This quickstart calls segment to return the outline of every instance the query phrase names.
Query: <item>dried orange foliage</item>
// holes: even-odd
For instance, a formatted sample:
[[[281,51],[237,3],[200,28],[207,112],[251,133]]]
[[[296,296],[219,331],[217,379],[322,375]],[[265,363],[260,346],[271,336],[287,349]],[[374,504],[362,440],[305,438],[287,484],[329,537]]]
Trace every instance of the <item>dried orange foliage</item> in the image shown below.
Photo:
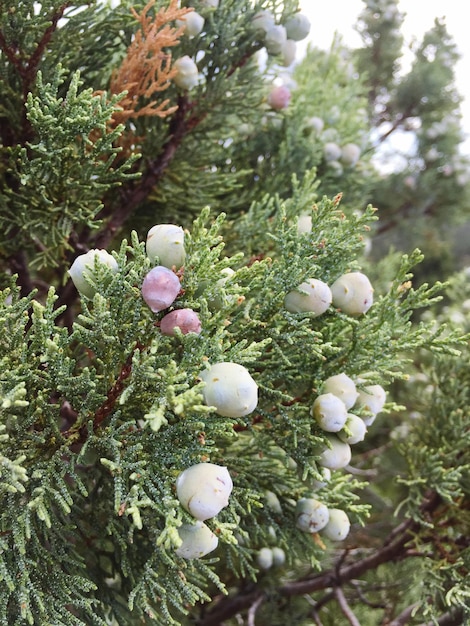
[[[128,49],[126,56],[118,70],[112,75],[110,89],[113,94],[117,94],[127,91],[127,95],[119,102],[120,109],[112,117],[115,124],[122,123],[129,119],[144,116],[153,116],[164,117],[171,114],[176,110],[178,106],[169,106],[170,99],[161,100],[155,99],[156,94],[167,89],[176,72],[171,66],[171,55],[166,50],[178,44],[185,27],[170,25],[192,10],[185,8],[178,8],[178,0],[171,0],[168,7],[160,9],[155,15],[147,15],[155,4],[155,0],[150,0],[139,15],[133,8],[132,13],[139,23],[140,27]]]

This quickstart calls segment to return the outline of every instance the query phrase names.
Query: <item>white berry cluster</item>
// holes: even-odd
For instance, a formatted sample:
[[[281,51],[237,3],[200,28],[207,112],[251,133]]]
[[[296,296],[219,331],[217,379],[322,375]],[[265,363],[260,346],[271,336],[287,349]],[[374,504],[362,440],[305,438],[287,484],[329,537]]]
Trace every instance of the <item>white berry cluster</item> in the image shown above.
[[[195,524],[184,524],[177,530],[182,541],[180,546],[176,549],[176,553],[186,559],[200,558],[217,548],[218,538],[204,522],[218,514],[228,503],[233,486],[231,477],[226,467],[210,463],[199,463],[186,469],[180,473],[176,481],[176,491],[178,499],[183,508],[195,518]]]
[[[308,19],[304,14],[298,13],[287,20],[285,24],[277,24],[274,15],[268,10],[261,10],[254,15],[252,22],[255,29],[260,33],[262,41],[269,55],[278,56],[284,66],[288,66],[294,61],[296,53],[296,42],[303,40],[308,36],[310,29],[310,23]]]
[[[322,392],[314,401],[311,409],[312,415],[322,430],[327,433],[328,445],[322,452],[319,462],[321,466],[330,470],[340,469],[348,465],[351,459],[351,446],[364,440],[367,430],[367,426],[371,425],[377,415],[383,408],[386,398],[386,391],[379,385],[364,385],[364,381],[359,381],[363,386],[358,389],[355,382],[344,372],[330,377],[324,381]]]
[[[367,312],[373,303],[373,288],[367,276],[360,272],[349,272],[339,277],[330,287],[324,282],[315,278],[309,278],[292,291],[287,294],[284,301],[285,308],[291,313],[310,312],[316,317],[325,313],[332,304],[342,312],[352,316],[358,316]],[[302,223],[301,228],[306,229],[307,225]]]
[[[312,406],[312,415],[322,430],[326,431],[328,444],[321,453],[319,463],[322,469],[323,481],[316,481],[315,488],[320,488],[326,485],[331,477],[331,470],[339,470],[348,465],[351,459],[351,445],[364,440],[367,429],[384,406],[386,398],[385,390],[379,385],[364,386],[357,388],[355,382],[344,373],[329,377],[324,381],[322,392],[315,400]],[[350,528],[350,521],[345,511],[328,507],[317,499],[303,497],[296,504],[296,527],[305,532],[312,533],[320,532],[329,539],[335,541],[342,540],[348,535]],[[360,415],[348,411],[355,409]]]

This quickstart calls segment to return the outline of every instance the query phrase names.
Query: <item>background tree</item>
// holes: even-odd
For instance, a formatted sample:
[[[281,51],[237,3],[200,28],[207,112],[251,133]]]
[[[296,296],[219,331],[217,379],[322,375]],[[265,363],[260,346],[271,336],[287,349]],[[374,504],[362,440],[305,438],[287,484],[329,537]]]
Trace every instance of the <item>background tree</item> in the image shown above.
[[[384,31],[394,44],[375,51],[374,75],[363,72],[368,49],[352,53],[336,41],[328,53],[313,49],[292,73],[296,42],[309,32],[294,0],[205,0],[70,4],[0,1],[0,156],[2,236],[0,243],[0,494],[0,623],[72,625],[209,624],[459,624],[468,619],[469,521],[468,275],[463,271],[449,281],[447,309],[434,313],[445,286],[416,283],[412,276],[423,259],[418,249],[369,261],[368,242],[381,223],[370,201],[392,180],[374,167],[377,131],[421,117],[431,129],[455,96],[435,88],[433,106],[407,89],[420,81],[390,76],[399,52],[399,14],[389,1],[389,15],[368,3],[363,18],[368,30],[392,22]],[[435,85],[430,56],[441,59],[452,43],[428,35],[410,74]],[[455,152],[458,135],[446,128],[448,155]],[[442,210],[446,198],[436,175],[436,191]],[[445,74],[439,85],[452,85],[452,74]]]

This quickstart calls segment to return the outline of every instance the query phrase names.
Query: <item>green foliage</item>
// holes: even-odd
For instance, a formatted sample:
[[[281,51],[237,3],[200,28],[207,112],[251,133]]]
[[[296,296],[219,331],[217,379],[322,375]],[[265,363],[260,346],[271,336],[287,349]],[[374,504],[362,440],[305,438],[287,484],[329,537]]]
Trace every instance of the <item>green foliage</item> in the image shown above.
[[[310,48],[304,61],[287,71],[279,54],[265,53],[265,32],[253,25],[254,15],[265,9],[281,28],[298,10],[295,0],[223,0],[218,7],[185,1],[205,19],[201,36],[180,35],[158,53],[176,59],[188,55],[198,63],[199,82],[191,91],[178,88],[170,73],[155,102],[169,104],[162,115],[143,114],[142,93],[124,110],[126,93],[112,95],[111,82],[130,49],[142,13],[155,20],[170,2],[124,2],[118,4],[0,3],[0,209],[4,227],[0,251],[0,624],[209,626],[257,621],[261,624],[311,624],[321,612],[322,624],[359,621],[366,626],[408,615],[408,620],[466,618],[470,609],[467,585],[469,567],[468,350],[468,300],[456,311],[469,282],[464,273],[446,283],[414,278],[424,260],[419,245],[377,260],[366,255],[371,238],[376,243],[383,213],[402,215],[392,191],[427,217],[415,198],[427,188],[438,214],[452,201],[461,216],[465,194],[457,157],[460,137],[451,64],[456,54],[441,22],[424,39],[409,75],[402,80],[395,72],[401,44],[399,15],[394,2],[368,2],[360,20],[365,46],[355,54],[336,40],[328,53]],[[368,424],[367,438],[353,447],[351,463],[325,477],[323,455],[336,435],[322,430],[311,413],[314,400],[325,391],[325,379],[341,373],[351,377],[361,392],[371,385],[383,386],[388,398],[378,418],[358,402],[351,410]],[[234,484],[226,507],[205,522],[218,540],[217,549],[200,559],[179,556],[181,525],[196,522],[177,497],[176,481],[182,471],[204,461],[227,467]],[[166,222],[184,225],[185,266],[173,267],[182,287],[172,307],[153,314],[141,294],[143,280],[154,264],[146,255],[145,234],[151,225]],[[322,314],[287,311],[285,296],[313,277],[330,286],[344,273],[364,271],[374,286],[374,303],[364,315],[349,316],[334,303]],[[202,373],[221,361],[245,366],[258,387],[256,410],[237,417],[225,417],[207,403]],[[387,177],[373,166],[377,135],[419,118],[415,152],[407,170]],[[298,529],[296,503],[305,497],[346,512],[352,525],[350,538],[341,543]],[[110,249],[117,271],[97,259],[88,278],[93,297],[78,294],[68,272],[74,260],[92,248]],[[188,308],[198,313],[201,333],[165,335],[159,325],[166,312]],[[268,104],[271,86],[288,77],[292,103],[280,111]],[[279,558],[267,568],[258,556],[264,548]],[[416,189],[404,184],[410,172],[416,174]],[[175,32],[174,13],[161,26]],[[372,67],[367,62],[372,53],[380,60]]]

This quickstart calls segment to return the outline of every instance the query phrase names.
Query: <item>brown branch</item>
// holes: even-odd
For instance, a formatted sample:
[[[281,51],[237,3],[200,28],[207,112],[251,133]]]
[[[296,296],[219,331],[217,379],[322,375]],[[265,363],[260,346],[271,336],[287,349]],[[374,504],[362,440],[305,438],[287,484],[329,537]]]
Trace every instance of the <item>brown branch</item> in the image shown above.
[[[343,591],[341,587],[335,587],[334,592],[335,597],[342,612],[350,624],[352,626],[361,626],[357,618],[354,614],[352,610],[347,601]]]

